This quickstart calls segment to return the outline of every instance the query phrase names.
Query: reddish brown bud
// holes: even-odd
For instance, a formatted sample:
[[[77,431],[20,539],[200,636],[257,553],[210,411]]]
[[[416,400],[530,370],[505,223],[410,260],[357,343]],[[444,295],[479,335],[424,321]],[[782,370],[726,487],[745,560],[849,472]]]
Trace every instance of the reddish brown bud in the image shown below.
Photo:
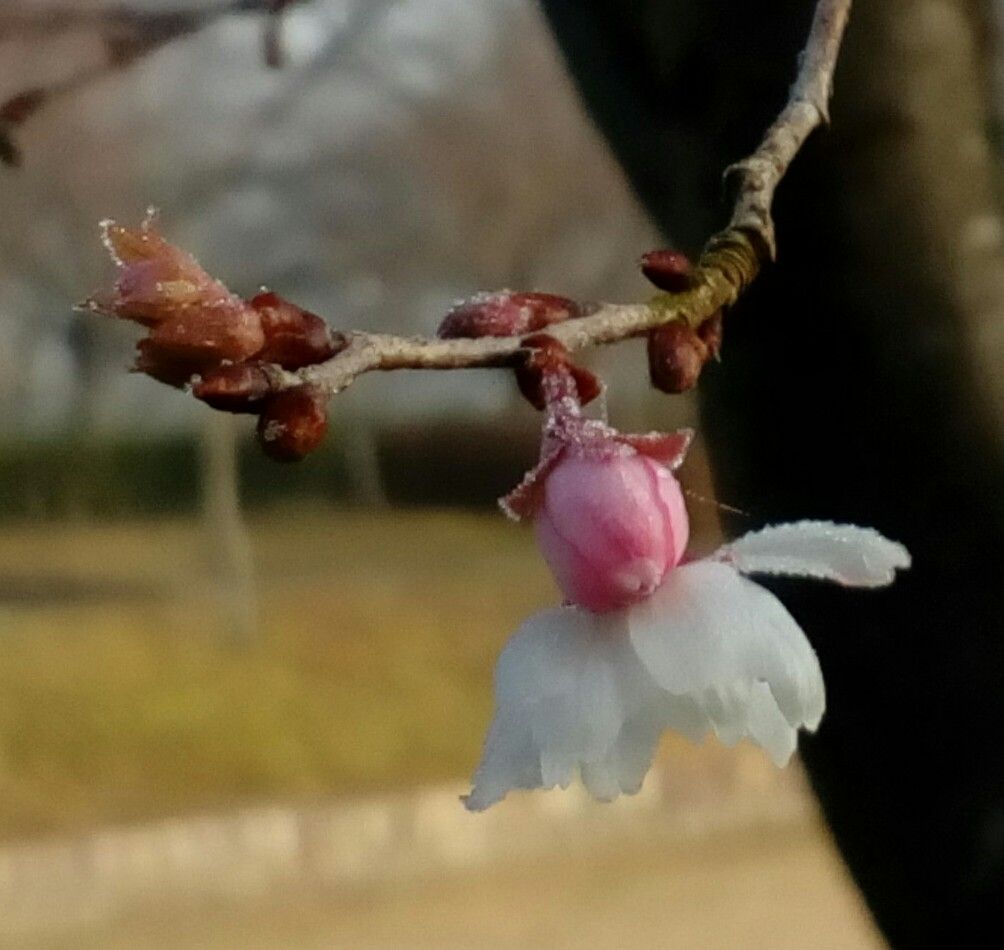
[[[192,388],[193,395],[215,409],[235,413],[255,413],[261,410],[261,402],[271,391],[268,377],[258,362],[249,362],[224,365],[204,372]]]
[[[32,117],[45,102],[48,93],[42,88],[31,88],[11,97],[0,105],[0,122],[13,126],[19,125]]]
[[[675,320],[651,331],[648,336],[648,355],[650,378],[653,386],[666,393],[677,394],[690,390],[695,386],[709,354],[708,348],[693,329],[683,321]]]
[[[327,431],[327,412],[326,401],[322,393],[313,386],[304,385],[277,393],[267,398],[258,423],[257,434],[264,453],[275,460],[286,462],[299,461],[320,446]]]
[[[577,396],[582,405],[588,404],[602,392],[602,385],[594,373],[573,363],[566,347],[553,337],[543,332],[529,336],[521,341],[523,346],[530,349],[524,360],[515,370],[517,384],[522,395],[537,409],[541,411],[547,407],[543,383],[546,375],[561,372],[568,372],[575,384]]]
[[[723,335],[723,312],[719,310],[700,325],[697,330],[698,336],[708,349],[709,357],[718,361],[720,357]]]
[[[322,318],[291,303],[273,292],[263,291],[254,297],[249,303],[260,316],[265,340],[265,346],[258,355],[258,359],[263,362],[275,363],[290,371],[326,361],[346,346],[344,335],[332,333]]]
[[[263,347],[265,339],[260,318],[250,307],[215,306],[192,306],[156,324],[150,332],[149,341],[160,351],[178,358],[201,360],[210,363],[228,361],[239,362],[257,354]]]
[[[160,347],[151,339],[141,339],[136,345],[137,357],[133,367],[134,371],[144,373],[161,382],[179,389],[187,384],[193,376],[206,373],[214,364],[201,359],[182,356]]]
[[[579,304],[567,298],[547,293],[502,291],[494,293],[480,294],[458,304],[445,316],[437,332],[439,338],[473,338],[491,336],[515,336],[541,330],[553,324],[581,315],[582,310]]]
[[[688,290],[692,284],[692,266],[688,257],[681,252],[665,249],[648,252],[642,256],[640,263],[641,269],[646,278],[657,287],[662,290],[676,293]]]
[[[155,218],[151,215],[136,229],[125,228],[110,220],[102,223],[104,241],[118,269],[117,279],[111,294],[100,295],[87,303],[90,309],[138,322],[146,326],[154,326],[172,317],[184,317],[192,321],[202,314],[209,320],[221,321],[229,317],[236,323],[256,324],[260,335],[260,318],[249,306],[206,272],[190,254],[164,240],[156,226]],[[264,343],[263,335],[258,347]]]

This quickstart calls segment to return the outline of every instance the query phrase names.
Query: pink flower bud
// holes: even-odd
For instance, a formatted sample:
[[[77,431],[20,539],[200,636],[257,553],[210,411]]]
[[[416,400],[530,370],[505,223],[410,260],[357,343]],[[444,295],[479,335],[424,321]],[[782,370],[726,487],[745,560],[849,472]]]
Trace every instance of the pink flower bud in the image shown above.
[[[649,457],[633,452],[620,452],[596,456],[566,453],[547,474],[537,518],[537,540],[560,588],[568,599],[594,612],[607,612],[641,601],[654,592],[670,569],[680,561],[688,540],[689,524],[680,486],[668,469]]]

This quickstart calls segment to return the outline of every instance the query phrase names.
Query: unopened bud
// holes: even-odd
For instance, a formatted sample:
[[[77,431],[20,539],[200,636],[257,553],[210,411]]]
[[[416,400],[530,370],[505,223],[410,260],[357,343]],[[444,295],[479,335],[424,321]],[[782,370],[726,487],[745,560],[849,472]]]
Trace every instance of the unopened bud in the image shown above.
[[[574,449],[560,455],[556,464],[547,474],[536,519],[538,544],[561,590],[569,600],[597,613],[620,610],[649,597],[682,557],[689,539],[689,522],[680,486],[669,470],[652,459],[636,453],[578,454]]]
[[[441,339],[515,336],[542,330],[546,327],[583,314],[580,305],[568,298],[548,293],[503,291],[477,295],[456,305],[444,318],[437,332]]]
[[[650,377],[653,386],[666,393],[675,394],[686,392],[695,386],[709,354],[708,348],[693,329],[683,320],[675,320],[649,332],[647,349]]]
[[[646,278],[658,288],[664,291],[676,293],[688,290],[692,284],[692,264],[685,254],[673,250],[663,249],[648,252],[642,256],[640,263],[641,269]]]
[[[190,254],[166,241],[157,229],[155,213],[151,212],[138,229],[126,228],[111,221],[102,222],[103,240],[118,270],[113,291],[97,295],[84,305],[92,311],[103,312],[152,327],[172,318],[187,320],[191,326],[199,318],[218,326],[226,321],[253,327],[258,337],[257,349],[264,343],[258,315],[250,306],[209,275]],[[231,359],[244,358],[230,354]],[[209,333],[214,334],[218,331],[210,328]]]
[[[241,361],[257,354],[263,347],[265,339],[260,318],[252,308],[224,303],[219,305],[189,307],[157,324],[150,330],[149,339],[160,351],[180,358],[199,359],[208,362]]]
[[[269,380],[261,365],[257,361],[224,365],[204,372],[192,388],[193,395],[215,409],[233,413],[255,413],[261,410],[261,402],[271,391]]]
[[[515,370],[517,384],[522,395],[538,410],[544,410],[547,405],[544,381],[549,374],[568,373],[575,385],[577,398],[581,405],[586,405],[602,393],[602,383],[593,373],[573,362],[566,347],[553,337],[543,332],[525,338],[521,344],[529,350],[524,361]]]
[[[186,385],[194,376],[204,374],[213,366],[213,362],[178,354],[159,346],[147,337],[136,343],[137,356],[132,371],[143,373],[160,382],[173,387],[180,388]]]
[[[274,363],[291,371],[326,361],[346,346],[344,335],[332,333],[322,318],[291,303],[273,292],[263,291],[250,300],[250,306],[260,315],[265,343],[257,358],[263,362]]]
[[[316,387],[305,385],[282,391],[267,398],[257,426],[257,435],[264,453],[276,461],[289,462],[298,461],[319,447],[327,431],[327,409],[325,397]]]

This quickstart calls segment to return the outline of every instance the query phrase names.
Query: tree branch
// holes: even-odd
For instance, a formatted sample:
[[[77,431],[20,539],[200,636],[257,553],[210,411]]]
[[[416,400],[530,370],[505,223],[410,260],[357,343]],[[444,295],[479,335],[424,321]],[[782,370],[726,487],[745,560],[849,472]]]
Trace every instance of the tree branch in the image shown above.
[[[304,0],[223,0],[215,5],[173,9],[166,11],[132,10],[124,6],[113,6],[78,10],[72,7],[33,9],[12,9],[0,12],[0,41],[37,36],[50,36],[86,29],[120,28],[137,24],[149,28],[164,28],[167,24],[183,23],[196,30],[209,26],[224,17],[240,14],[268,14],[277,13]]]
[[[15,168],[21,161],[12,133],[53,101],[74,94],[103,77],[128,68],[171,42],[198,32],[229,16],[238,15],[261,15],[266,17],[264,49],[266,63],[271,66],[281,65],[280,19],[285,10],[305,0],[221,0],[217,5],[160,11],[134,10],[124,6],[78,10],[71,7],[43,10],[14,9],[0,12],[0,42],[23,39],[44,38],[84,30],[97,30],[103,42],[105,55],[101,61],[48,85],[24,89],[0,104],[0,162]]]
[[[604,304],[593,307],[588,314],[548,327],[546,332],[572,351],[642,335],[672,320],[682,320],[694,329],[735,303],[758,273],[762,263],[775,257],[774,226],[770,211],[775,191],[790,164],[812,131],[827,120],[834,68],[852,0],[819,0],[788,103],[764,136],[755,152],[726,171],[738,179],[738,191],[729,227],[712,237],[691,275],[690,288],[682,293],[659,294],[646,304]],[[353,332],[347,334],[348,345],[330,360],[292,373],[271,366],[270,381],[277,390],[309,383],[330,396],[342,391],[363,373],[375,370],[418,369],[448,369],[512,366],[527,352],[521,336],[447,340]]]

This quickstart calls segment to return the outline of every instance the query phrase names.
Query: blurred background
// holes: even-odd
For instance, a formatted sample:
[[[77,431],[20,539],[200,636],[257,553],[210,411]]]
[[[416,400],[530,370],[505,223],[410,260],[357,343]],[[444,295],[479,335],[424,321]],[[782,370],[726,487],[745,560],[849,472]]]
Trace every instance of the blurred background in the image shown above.
[[[159,207],[165,232],[241,295],[266,285],[339,326],[429,334],[454,299],[497,287],[547,290],[580,299],[637,300],[648,293],[634,261],[661,242],[581,108],[538,9],[531,0],[306,0],[283,12],[281,70],[264,64],[262,15],[228,15],[112,71],[104,21],[87,16],[114,4],[20,0],[0,7],[0,100],[37,86],[67,88],[21,127],[0,130],[20,150],[20,167],[0,170],[0,852],[0,944],[13,947],[259,948],[382,947],[879,947],[879,942],[794,766],[780,774],[753,748],[692,747],[671,737],[640,798],[599,808],[575,793],[517,796],[480,817],[459,806],[491,711],[491,670],[500,647],[521,619],[557,596],[527,530],[505,523],[493,504],[534,460],[539,421],[504,372],[369,375],[335,401],[327,447],[294,468],[267,462],[255,448],[246,420],[215,415],[186,396],[129,371],[136,329],[70,310],[111,276],[96,224],[107,216],[135,225],[150,204]],[[641,344],[630,343],[589,356],[607,381],[610,419],[622,429],[667,429],[693,422],[694,406],[649,390]],[[720,527],[700,444],[685,469],[698,546],[711,546]],[[133,1],[130,10],[171,10],[174,0]]]

